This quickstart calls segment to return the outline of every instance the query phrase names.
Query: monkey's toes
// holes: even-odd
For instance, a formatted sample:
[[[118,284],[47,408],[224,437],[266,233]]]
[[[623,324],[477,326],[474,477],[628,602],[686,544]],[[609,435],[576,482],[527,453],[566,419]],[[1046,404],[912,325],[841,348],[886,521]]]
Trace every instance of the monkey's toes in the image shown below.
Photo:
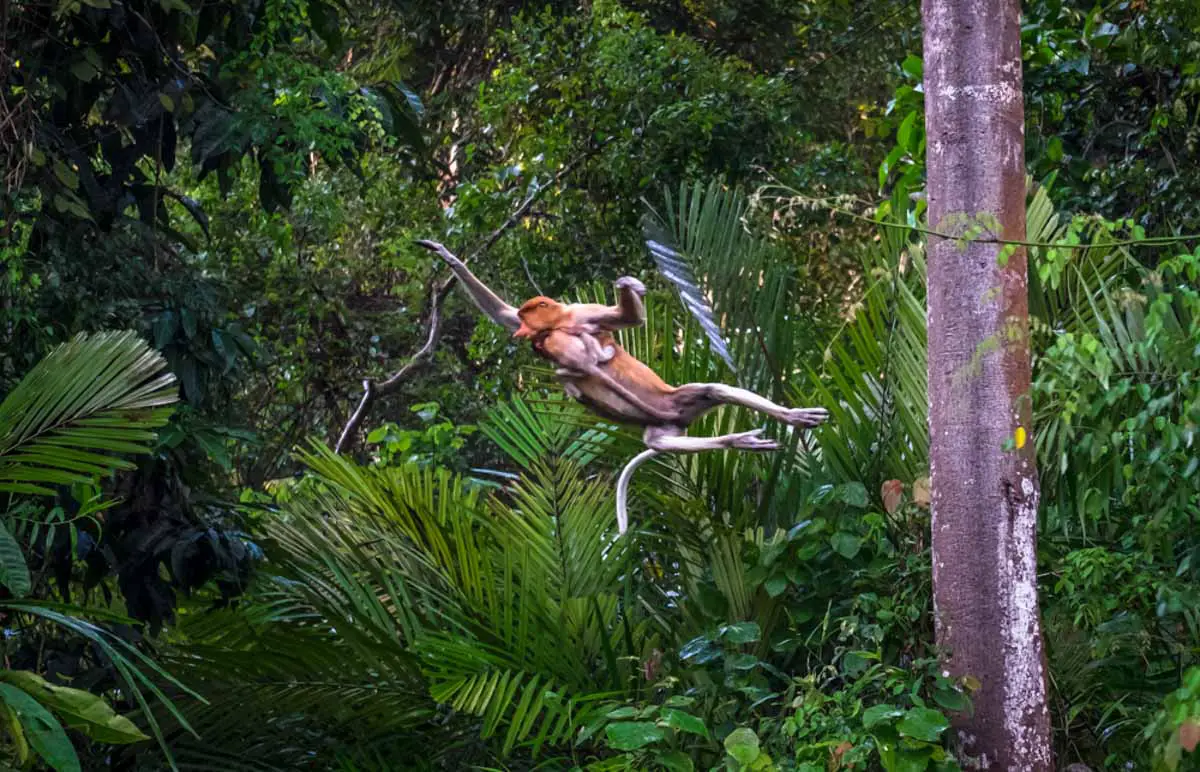
[[[780,446],[777,441],[760,437],[764,430],[760,428],[750,431],[729,435],[730,442],[728,448],[752,451],[771,451],[778,450]]]
[[[646,289],[643,283],[639,280],[630,276],[625,276],[618,279],[613,285],[619,290],[629,289],[642,296],[646,295]]]
[[[829,416],[828,411],[823,408],[796,408],[788,411],[785,422],[793,426],[810,427],[814,427],[819,425],[827,420]]]

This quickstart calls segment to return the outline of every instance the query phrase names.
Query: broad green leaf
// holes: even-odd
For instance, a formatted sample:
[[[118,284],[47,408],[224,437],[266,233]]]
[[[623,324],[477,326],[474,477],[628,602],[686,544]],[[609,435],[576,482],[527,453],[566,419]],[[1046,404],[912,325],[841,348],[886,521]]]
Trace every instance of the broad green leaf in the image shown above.
[[[720,637],[724,640],[734,644],[740,644],[756,642],[761,639],[761,627],[755,622],[740,622],[733,624],[723,626],[721,630]]]
[[[720,656],[720,651],[708,636],[698,636],[685,644],[680,650],[679,655],[681,659],[690,661],[696,664],[704,664]]]
[[[7,705],[0,701],[0,718],[3,722],[3,727],[7,735],[7,739],[18,762],[24,767],[31,757],[31,753],[26,735],[15,711]]]
[[[5,523],[0,522],[0,584],[4,585],[16,597],[23,597],[29,593],[31,586],[31,577],[22,549],[8,529]]]
[[[883,721],[898,718],[904,715],[903,709],[891,704],[879,704],[869,708],[863,713],[862,720],[864,728],[869,730],[876,725]]]
[[[833,549],[839,554],[848,559],[852,559],[857,555],[861,548],[861,539],[854,535],[840,530],[831,537],[830,542]]]
[[[9,684],[0,683],[0,699],[16,714],[31,747],[51,767],[58,772],[81,772],[80,761],[63,727],[45,707],[27,693]]]
[[[897,730],[904,736],[928,742],[937,742],[941,734],[949,727],[949,722],[943,714],[934,709],[915,707],[908,710],[901,721],[897,725]]]
[[[727,662],[730,667],[737,670],[748,670],[752,669],[758,665],[760,660],[752,654],[736,654],[728,657]]]
[[[916,111],[911,111],[901,123],[897,131],[897,144],[902,147],[907,151],[912,152],[916,147],[910,143],[913,138],[912,134],[918,115]]]
[[[708,738],[708,730],[702,719],[682,711],[671,709],[665,709],[663,713],[667,726],[674,730],[687,732]]]
[[[670,772],[694,772],[694,764],[689,756],[682,751],[676,750],[658,755],[657,761]]]
[[[833,501],[840,501],[850,506],[861,508],[866,508],[868,505],[868,496],[866,488],[861,482],[851,482],[836,486],[830,495]]]
[[[751,764],[760,754],[760,742],[755,732],[747,728],[739,728],[732,731],[724,740],[724,746],[729,755],[742,764]]]
[[[628,751],[636,749],[665,738],[665,731],[652,722],[620,722],[607,725],[606,732],[609,746],[616,750]]]
[[[949,711],[956,712],[968,711],[971,707],[971,703],[969,697],[961,691],[949,688],[936,688],[933,693],[934,700],[942,707]]]
[[[1,671],[0,679],[18,687],[58,714],[69,728],[77,730],[100,742],[115,744],[127,744],[151,739],[127,718],[118,714],[98,695],[82,690],[54,685],[34,673],[27,671]]]
[[[769,597],[774,598],[782,594],[787,588],[789,583],[787,577],[775,576],[767,580],[764,585]]]

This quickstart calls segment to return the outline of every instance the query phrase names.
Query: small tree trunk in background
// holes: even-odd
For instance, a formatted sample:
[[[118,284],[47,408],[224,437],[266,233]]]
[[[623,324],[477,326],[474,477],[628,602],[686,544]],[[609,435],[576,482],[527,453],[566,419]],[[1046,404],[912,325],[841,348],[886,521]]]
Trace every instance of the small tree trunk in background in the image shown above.
[[[933,574],[936,628],[945,667],[952,675],[970,675],[979,680],[973,717],[960,717],[955,724],[963,755],[977,758],[985,769],[1032,771],[1051,770],[1050,730],[1036,582],[1036,527],[1039,491],[1031,424],[1031,365],[1028,332],[1027,260],[1023,249],[930,236],[928,267],[928,367],[930,404]],[[981,238],[1025,240],[1025,185],[1022,81],[1019,32],[1019,0],[923,0],[929,223],[932,230],[959,235],[969,230]]]

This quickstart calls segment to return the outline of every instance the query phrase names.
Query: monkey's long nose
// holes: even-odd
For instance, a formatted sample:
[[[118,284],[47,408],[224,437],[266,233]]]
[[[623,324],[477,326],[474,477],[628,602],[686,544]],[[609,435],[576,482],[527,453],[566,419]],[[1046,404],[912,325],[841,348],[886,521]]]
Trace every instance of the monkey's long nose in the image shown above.
[[[519,328],[513,333],[513,337],[520,338],[532,338],[536,333],[522,322]]]

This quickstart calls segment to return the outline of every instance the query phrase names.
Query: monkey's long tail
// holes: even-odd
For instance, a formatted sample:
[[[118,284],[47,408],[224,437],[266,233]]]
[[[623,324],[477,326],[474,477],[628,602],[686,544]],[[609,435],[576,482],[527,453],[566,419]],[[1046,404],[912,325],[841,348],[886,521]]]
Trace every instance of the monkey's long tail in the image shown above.
[[[627,511],[628,487],[635,469],[652,457],[661,452],[654,449],[647,449],[630,460],[623,469],[617,481],[616,500],[617,521],[619,534],[624,534],[628,527],[628,515]]]

